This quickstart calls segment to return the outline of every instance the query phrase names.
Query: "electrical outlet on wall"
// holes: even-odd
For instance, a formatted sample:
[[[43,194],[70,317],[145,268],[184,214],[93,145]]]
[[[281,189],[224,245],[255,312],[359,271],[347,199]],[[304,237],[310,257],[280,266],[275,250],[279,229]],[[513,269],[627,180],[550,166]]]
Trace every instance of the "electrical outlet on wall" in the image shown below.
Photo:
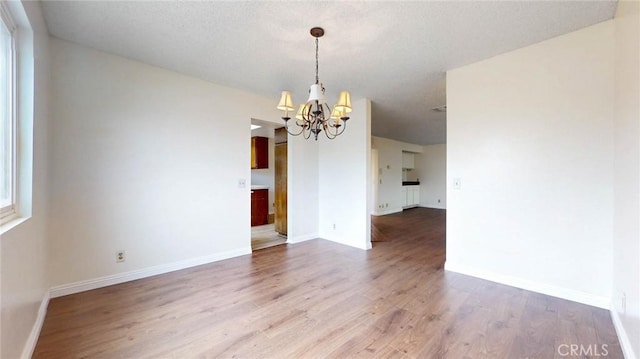
[[[120,250],[116,251],[116,261],[117,263],[124,262],[126,258],[126,252],[123,250]]]

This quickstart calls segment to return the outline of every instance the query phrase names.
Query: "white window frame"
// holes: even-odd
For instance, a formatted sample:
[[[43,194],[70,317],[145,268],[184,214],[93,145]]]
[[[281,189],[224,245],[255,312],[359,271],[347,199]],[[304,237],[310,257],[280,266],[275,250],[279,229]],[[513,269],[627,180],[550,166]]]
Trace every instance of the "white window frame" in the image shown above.
[[[10,144],[9,148],[10,154],[10,189],[11,203],[1,208],[0,209],[0,225],[8,222],[18,217],[17,198],[18,189],[17,184],[18,155],[17,150],[17,125],[17,87],[17,57],[16,44],[17,28],[4,1],[0,1],[0,21],[8,28],[11,35],[11,40],[10,49],[11,53],[10,60],[10,72],[9,76],[10,86],[9,98],[10,128]]]

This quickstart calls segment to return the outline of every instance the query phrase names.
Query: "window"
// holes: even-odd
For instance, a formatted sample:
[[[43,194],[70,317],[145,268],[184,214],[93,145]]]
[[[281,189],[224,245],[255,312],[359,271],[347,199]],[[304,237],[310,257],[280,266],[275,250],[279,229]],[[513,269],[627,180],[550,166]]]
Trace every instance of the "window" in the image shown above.
[[[0,125],[0,221],[4,222],[16,215],[16,164],[17,160],[16,147],[16,128],[15,95],[16,91],[15,66],[15,43],[14,38],[15,28],[7,10],[4,2],[0,2]]]

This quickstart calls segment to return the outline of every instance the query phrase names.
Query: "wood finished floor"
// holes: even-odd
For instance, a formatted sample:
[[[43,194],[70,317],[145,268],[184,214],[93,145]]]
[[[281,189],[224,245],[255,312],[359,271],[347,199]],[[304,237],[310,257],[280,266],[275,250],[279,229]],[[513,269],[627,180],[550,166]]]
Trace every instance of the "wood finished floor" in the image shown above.
[[[260,250],[266,248],[284,244],[287,242],[287,237],[279,234],[275,231],[275,225],[273,224],[251,227],[251,246],[253,251]]]
[[[386,236],[385,241],[375,243],[372,250],[364,251],[321,240],[313,240],[294,245],[283,245],[254,252],[250,255],[51,300],[45,322],[34,354],[35,358],[189,358],[195,357],[278,358],[417,358],[566,358],[556,350],[563,344],[606,347],[609,358],[623,358],[609,314],[604,310],[461,275],[443,272],[445,212],[441,210],[413,209],[391,217],[374,218],[379,232]]]

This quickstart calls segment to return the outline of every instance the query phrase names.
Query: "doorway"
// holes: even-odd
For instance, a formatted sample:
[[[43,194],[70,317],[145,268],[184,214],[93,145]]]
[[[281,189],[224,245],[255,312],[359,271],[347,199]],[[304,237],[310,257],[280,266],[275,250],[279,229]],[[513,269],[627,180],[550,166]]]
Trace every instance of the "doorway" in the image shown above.
[[[370,175],[372,186],[372,193],[371,197],[373,205],[369,209],[372,219],[371,228],[372,242],[387,241],[396,236],[395,226],[411,226],[413,218],[411,214],[415,215],[424,211],[415,209],[427,208],[445,210],[447,190],[446,144],[420,146],[408,143],[394,142],[380,138],[374,138],[372,142]],[[398,217],[404,220],[397,222]]]
[[[281,125],[255,119],[251,119],[251,126],[251,241],[252,250],[258,250],[287,243],[286,221],[287,214],[286,187],[287,189],[286,176],[287,166],[286,135],[284,146],[284,157],[281,140],[277,139],[278,129]],[[284,179],[282,175],[284,170]]]

